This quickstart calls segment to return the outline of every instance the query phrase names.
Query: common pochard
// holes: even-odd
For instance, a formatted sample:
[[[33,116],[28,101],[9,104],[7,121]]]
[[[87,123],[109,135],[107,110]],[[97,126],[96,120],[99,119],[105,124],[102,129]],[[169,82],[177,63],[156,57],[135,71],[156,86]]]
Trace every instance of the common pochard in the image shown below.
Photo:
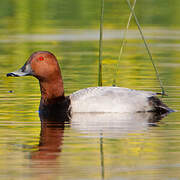
[[[91,87],[79,90],[75,92],[68,96],[64,96],[64,90],[62,77],[60,68],[57,60],[55,56],[51,52],[45,51],[40,51],[32,54],[26,62],[23,67],[16,71],[7,74],[7,76],[17,77],[22,76],[32,76],[36,77],[39,81],[41,93],[40,111],[44,107],[52,107],[60,110],[65,107],[65,109],[71,113],[78,112],[106,112],[110,113],[139,112],[151,112],[153,111],[157,112],[162,113],[173,111],[167,106],[157,97],[157,93],[146,91],[133,90],[131,89],[120,87]]]

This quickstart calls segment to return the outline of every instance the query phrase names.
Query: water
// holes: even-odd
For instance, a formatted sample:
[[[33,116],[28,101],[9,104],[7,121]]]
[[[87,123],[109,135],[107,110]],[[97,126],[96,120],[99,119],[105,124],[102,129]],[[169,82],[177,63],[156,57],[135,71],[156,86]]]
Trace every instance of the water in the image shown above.
[[[147,115],[113,115],[109,114],[83,115],[74,116],[74,122],[65,125],[41,127],[37,110],[39,105],[40,94],[38,81],[32,77],[12,78],[7,78],[5,74],[21,67],[33,51],[46,50],[53,52],[58,58],[62,71],[66,95],[84,87],[97,86],[98,80],[97,76],[98,58],[98,45],[100,1],[90,1],[84,0],[72,1],[52,0],[51,2],[42,0],[34,1],[2,0],[0,10],[0,77],[0,96],[1,100],[0,109],[0,180],[36,180],[41,179],[50,180],[91,179],[128,180],[145,179],[149,180],[156,179],[180,179],[180,120],[180,115],[179,111],[168,115],[155,124],[149,123]],[[161,0],[157,1],[151,0],[147,2],[139,0],[135,9],[157,66],[168,97],[162,99],[172,109],[180,110],[180,58],[179,48],[180,34],[179,9],[180,1]],[[142,90],[160,91],[159,85],[156,79],[154,71],[134,21],[132,21],[128,35],[127,41],[119,67],[116,79],[119,86]],[[129,11],[126,1],[112,0],[105,3],[103,54],[103,85],[112,85],[114,74],[124,30],[128,19]]]

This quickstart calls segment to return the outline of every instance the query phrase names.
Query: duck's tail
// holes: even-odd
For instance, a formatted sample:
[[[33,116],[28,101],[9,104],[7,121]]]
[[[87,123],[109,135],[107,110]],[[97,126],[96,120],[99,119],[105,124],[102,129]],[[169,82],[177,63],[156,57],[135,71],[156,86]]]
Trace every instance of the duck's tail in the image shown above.
[[[153,111],[160,114],[168,113],[175,112],[174,110],[170,108],[161,101],[158,97],[154,96],[150,97],[149,98],[149,103],[152,105],[154,109],[151,111]]]

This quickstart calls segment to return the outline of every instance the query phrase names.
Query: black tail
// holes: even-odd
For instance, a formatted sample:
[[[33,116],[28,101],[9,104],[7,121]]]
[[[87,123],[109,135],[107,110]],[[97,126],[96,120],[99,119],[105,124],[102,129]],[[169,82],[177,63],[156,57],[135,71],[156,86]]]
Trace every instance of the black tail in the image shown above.
[[[175,111],[171,109],[161,101],[158,97],[152,96],[153,97],[149,97],[149,101],[150,105],[151,105],[155,108],[151,111],[161,114],[168,113],[175,112]]]

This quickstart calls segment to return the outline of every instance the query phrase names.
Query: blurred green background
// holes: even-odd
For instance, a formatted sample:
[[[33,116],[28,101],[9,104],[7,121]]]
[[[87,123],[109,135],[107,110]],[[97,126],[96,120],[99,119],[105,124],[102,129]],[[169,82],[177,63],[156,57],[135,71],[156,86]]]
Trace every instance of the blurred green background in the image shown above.
[[[19,69],[34,51],[45,50],[51,51],[57,56],[62,71],[66,95],[82,88],[97,86],[98,78],[98,61],[100,10],[100,0],[67,0],[1,0],[0,9],[0,94],[1,101],[0,108],[0,152],[1,156],[0,165],[0,179],[54,179],[101,179],[100,168],[99,135],[85,135],[70,127],[65,127],[62,153],[58,153],[56,160],[46,164],[42,161],[34,162],[31,158],[32,153],[39,149],[40,123],[37,110],[39,105],[40,94],[38,81],[32,77],[12,78],[7,78],[6,73]],[[128,132],[125,136],[104,138],[105,176],[109,179],[168,179],[172,178],[179,179],[180,149],[179,145],[180,141],[179,130],[180,132],[179,112],[168,115],[157,127],[150,127],[146,130],[134,133]],[[164,102],[173,109],[180,110],[180,63],[179,59],[180,37],[180,0],[137,0],[135,11],[143,30],[159,72],[166,91],[169,96],[164,98]],[[160,91],[153,67],[150,61],[134,20],[132,19],[127,37],[127,41],[125,46],[116,77],[117,85],[134,89]],[[103,85],[110,86],[113,80],[122,40],[130,12],[125,0],[105,0],[103,48]]]

